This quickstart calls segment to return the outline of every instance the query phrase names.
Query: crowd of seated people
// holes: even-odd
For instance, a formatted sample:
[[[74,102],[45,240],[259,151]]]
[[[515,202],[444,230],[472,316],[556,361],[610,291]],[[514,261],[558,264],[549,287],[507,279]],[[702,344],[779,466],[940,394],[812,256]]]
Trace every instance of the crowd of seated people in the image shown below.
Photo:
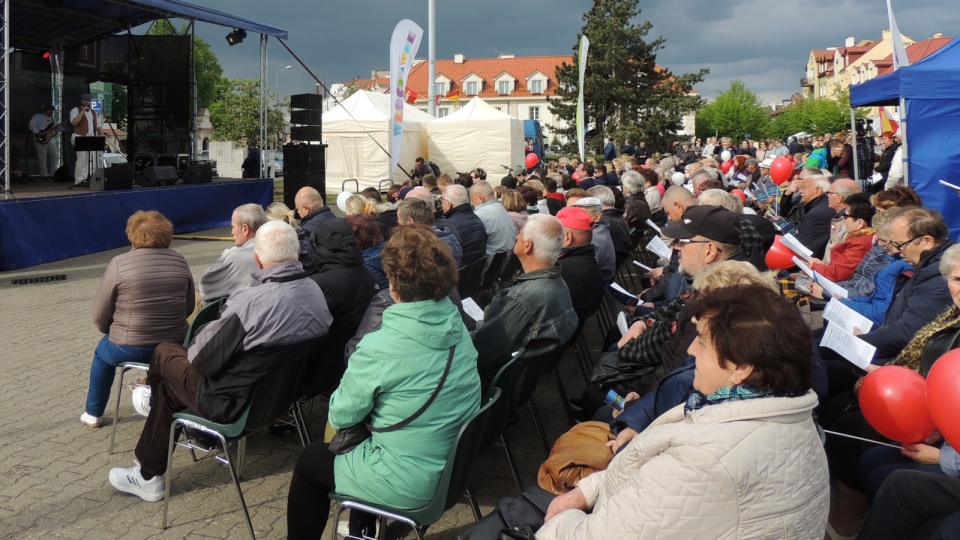
[[[337,455],[323,441],[307,446],[296,463],[288,496],[287,530],[291,538],[317,538],[327,525],[330,490],[402,510],[420,507],[434,495],[458,430],[476,412],[496,373],[522,348],[542,356],[573,349],[573,340],[596,316],[617,277],[632,270],[643,288],[616,296],[628,316],[627,330],[587,347],[595,363],[588,388],[570,404],[580,420],[598,420],[609,432],[609,464],[553,499],[542,520],[527,523],[539,538],[853,538],[890,538],[960,530],[960,461],[941,436],[895,449],[831,434],[823,441],[817,429],[893,444],[871,427],[856,405],[862,376],[883,365],[900,365],[925,375],[939,354],[960,345],[960,254],[942,218],[905,185],[867,197],[850,178],[835,178],[830,169],[798,166],[775,198],[737,198],[736,187],[764,184],[770,169],[746,157],[743,171],[719,169],[716,156],[678,165],[678,159],[618,157],[609,163],[551,163],[502,180],[496,190],[481,168],[462,175],[430,175],[395,187],[383,203],[377,190],[343,197],[343,213],[335,213],[313,187],[300,190],[295,207],[242,205],[231,216],[233,242],[197,284],[203,304],[225,298],[222,314],[185,347],[181,343],[196,299],[188,267],[165,238],[163,216],[134,215],[127,227],[133,250],[110,262],[93,313],[104,337],[95,355],[83,424],[99,427],[116,364],[129,358],[149,363],[149,414],[135,451],[138,463],[107,475],[113,487],[148,501],[162,500],[167,438],[172,414],[183,409],[230,422],[249,397],[249,388],[275,365],[257,350],[274,351],[326,337],[312,394],[329,396],[329,427],[342,430],[363,421],[378,428],[401,422],[429,397],[432,403],[414,422],[395,432],[375,433],[349,452]],[[849,293],[841,301],[876,322],[872,330],[854,333],[877,351],[864,370],[821,343],[823,326],[777,286],[777,279],[798,279],[799,269],[769,270],[765,262],[780,216],[795,226],[795,237],[813,252],[805,263]],[[463,269],[501,253],[515,259],[517,271],[481,301],[482,321],[467,316],[456,286]],[[650,236],[649,221],[663,224],[658,233],[672,253],[645,274],[631,264]],[[348,527],[352,534],[373,534],[377,525],[371,514],[353,512]],[[144,258],[171,267],[162,273],[138,274],[136,260]],[[830,292],[814,282],[807,295],[831,301]],[[843,145],[836,145],[828,161],[843,158]],[[139,282],[139,288],[116,287],[117,280]],[[621,397],[619,408],[606,399],[610,391]]]

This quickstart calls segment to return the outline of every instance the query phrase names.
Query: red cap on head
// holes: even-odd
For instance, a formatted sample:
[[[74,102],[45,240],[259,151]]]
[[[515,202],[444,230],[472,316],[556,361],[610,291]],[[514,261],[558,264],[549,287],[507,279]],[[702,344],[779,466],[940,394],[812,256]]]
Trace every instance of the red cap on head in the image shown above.
[[[579,207],[565,207],[558,212],[556,216],[563,226],[570,229],[588,231],[593,229],[593,219],[586,211]]]

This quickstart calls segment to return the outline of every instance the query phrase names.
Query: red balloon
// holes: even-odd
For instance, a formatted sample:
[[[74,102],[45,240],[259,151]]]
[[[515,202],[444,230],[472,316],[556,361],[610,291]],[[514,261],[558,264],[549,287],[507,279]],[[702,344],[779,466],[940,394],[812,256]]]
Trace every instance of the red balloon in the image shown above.
[[[575,181],[579,183],[581,179],[581,178],[578,172],[574,172],[571,176],[571,178]]]
[[[742,190],[738,189],[733,189],[730,193],[736,196],[740,199],[743,204],[746,204],[746,199],[747,199],[746,195]]]
[[[782,244],[782,236],[776,235],[772,246],[765,255],[765,262],[768,268],[778,270],[785,270],[794,266],[792,259],[794,255],[792,251]]]
[[[872,427],[889,439],[908,444],[921,442],[932,434],[936,427],[927,407],[926,382],[922,376],[907,368],[900,366],[883,366],[871,372],[864,378],[859,391],[859,402],[864,416]]]
[[[960,349],[954,349],[941,356],[936,362],[928,374],[926,396],[927,406],[936,426],[947,441],[957,449],[960,444],[960,415],[955,414],[960,403]]]
[[[528,153],[525,158],[525,164],[528,169],[535,167],[539,162],[539,157],[534,153]]]
[[[733,165],[732,161],[726,161],[728,162],[723,162],[720,167],[723,173],[727,174],[732,167]]]
[[[778,186],[789,180],[793,174],[794,168],[794,162],[790,159],[784,156],[778,156],[771,165],[770,172],[771,179]]]

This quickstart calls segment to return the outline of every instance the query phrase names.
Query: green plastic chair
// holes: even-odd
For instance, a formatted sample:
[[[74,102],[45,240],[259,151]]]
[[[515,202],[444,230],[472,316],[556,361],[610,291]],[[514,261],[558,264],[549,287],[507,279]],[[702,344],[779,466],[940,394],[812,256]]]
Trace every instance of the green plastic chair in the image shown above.
[[[189,326],[183,343],[183,347],[188,347],[190,342],[199,330],[208,323],[219,318],[221,309],[227,298],[221,298],[211,303],[199,311]],[[149,369],[149,363],[133,362],[122,362],[118,365],[119,371],[116,393],[115,406],[112,423],[109,453],[114,453],[116,431],[119,418],[118,414],[123,385],[123,378],[127,371],[134,369],[144,371]]]
[[[385,528],[386,520],[390,519],[404,523],[412,527],[417,535],[418,539],[422,540],[428,526],[438,521],[445,511],[457,504],[467,490],[472,470],[480,450],[480,443],[492,409],[502,398],[501,390],[493,388],[486,394],[479,410],[461,428],[456,441],[449,454],[435,494],[431,501],[421,508],[409,510],[401,510],[373,504],[341,493],[330,492],[330,499],[339,503],[334,523],[339,522],[342,512],[346,509],[357,510],[381,516],[381,532]],[[331,535],[331,539],[336,539],[337,531],[334,525]]]
[[[215,439],[223,455],[216,458],[228,466],[242,506],[251,538],[256,538],[252,523],[239,482],[242,471],[247,436],[252,432],[269,426],[289,411],[294,400],[299,381],[306,363],[316,352],[318,346],[324,341],[320,338],[291,346],[277,347],[277,360],[285,359],[285,364],[258,381],[246,408],[236,421],[226,424],[214,422],[186,410],[174,414],[171,427],[165,483],[165,492],[162,527],[167,528],[169,502],[173,473],[173,452],[176,444],[192,450],[197,449],[208,450],[189,441],[182,443],[177,442],[178,430],[187,429],[205,434]],[[236,442],[236,464],[230,456],[229,444]]]

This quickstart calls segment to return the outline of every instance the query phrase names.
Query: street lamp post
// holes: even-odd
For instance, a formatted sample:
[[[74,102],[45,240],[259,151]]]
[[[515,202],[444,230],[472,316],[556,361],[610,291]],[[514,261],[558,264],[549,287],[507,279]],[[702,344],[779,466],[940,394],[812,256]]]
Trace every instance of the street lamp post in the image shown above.
[[[292,65],[288,65],[282,69],[277,71],[275,75],[275,85],[277,96],[277,102],[279,102],[279,92],[278,77],[281,72],[288,70],[292,68]]]

